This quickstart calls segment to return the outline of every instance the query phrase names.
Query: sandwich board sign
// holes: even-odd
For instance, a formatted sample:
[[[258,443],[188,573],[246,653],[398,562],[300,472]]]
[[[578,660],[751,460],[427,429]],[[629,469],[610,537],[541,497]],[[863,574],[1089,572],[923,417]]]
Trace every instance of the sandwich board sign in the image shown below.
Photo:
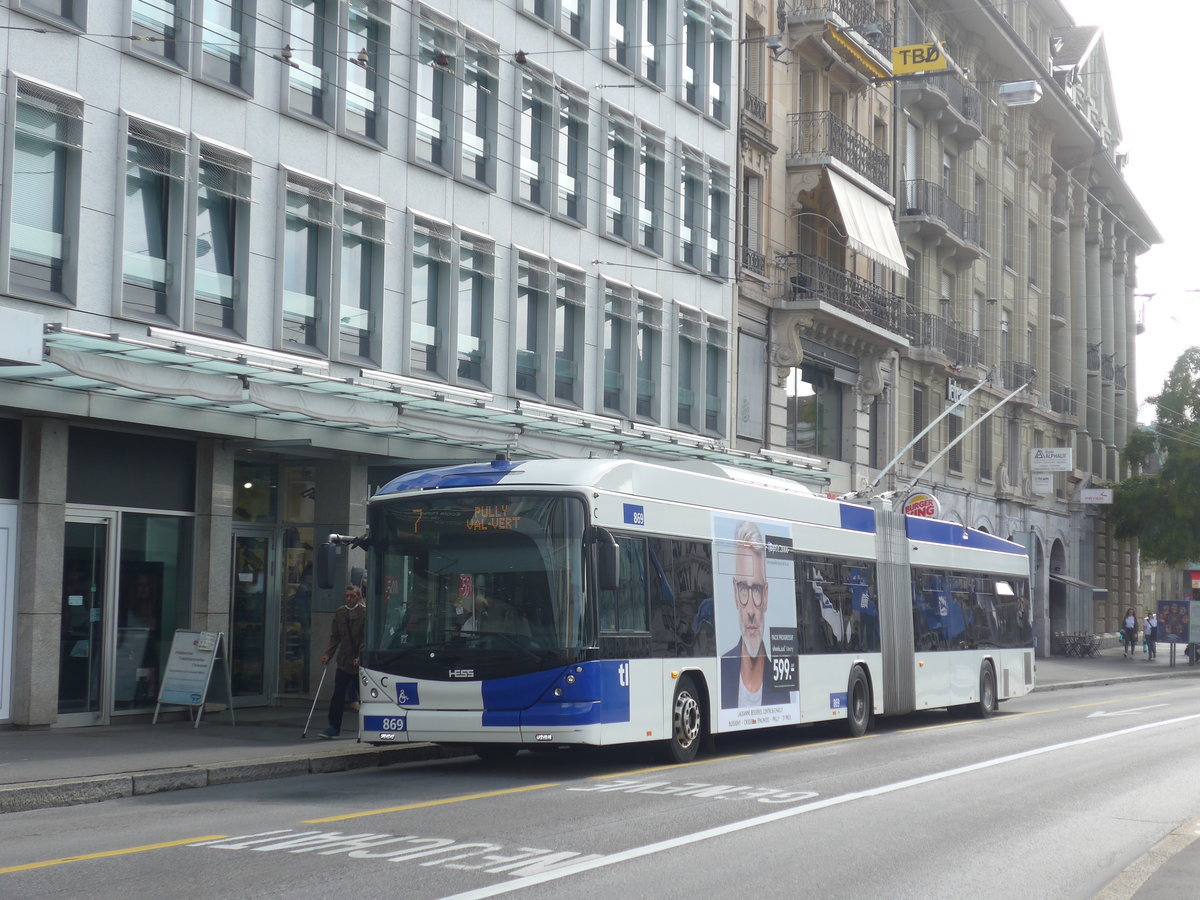
[[[213,674],[215,669],[218,682],[223,682],[223,693],[232,722],[234,717],[228,656],[224,632],[193,631],[177,630],[173,638],[154,713],[153,724],[157,723],[159,708],[164,705],[187,706],[194,727],[198,727],[212,683]]]

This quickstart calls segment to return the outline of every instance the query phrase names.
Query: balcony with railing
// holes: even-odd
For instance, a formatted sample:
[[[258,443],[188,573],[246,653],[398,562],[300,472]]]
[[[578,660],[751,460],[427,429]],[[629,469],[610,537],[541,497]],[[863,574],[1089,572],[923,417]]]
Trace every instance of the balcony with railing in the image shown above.
[[[938,358],[945,366],[957,368],[976,367],[980,365],[980,350],[978,336],[961,329],[952,322],[940,316],[930,313],[916,312],[909,315],[908,332],[912,335],[911,344],[913,355],[929,359]]]
[[[977,213],[965,209],[952,199],[942,185],[923,179],[912,179],[901,183],[900,219],[903,232],[909,234],[916,233],[925,241],[949,242],[955,256],[967,263],[981,256],[979,218]]]
[[[890,17],[881,13],[872,0],[779,0],[780,15],[788,26],[823,28],[830,25],[842,31],[857,34],[866,45],[879,52],[885,59],[889,59],[895,41]]]
[[[767,105],[766,101],[748,88],[743,88],[743,108],[746,113],[755,119],[761,122],[765,122],[767,118]]]
[[[1065,383],[1058,379],[1051,377],[1049,385],[1049,401],[1051,411],[1060,415],[1074,417],[1078,416],[1077,395],[1074,389]]]
[[[779,309],[807,309],[844,325],[854,324],[854,319],[860,320],[905,340],[912,338],[909,329],[911,321],[904,299],[880,286],[819,258],[803,254],[778,257],[776,265],[779,276],[776,293]]]
[[[885,191],[890,189],[890,156],[830,111],[788,114],[789,138],[787,164],[789,169],[827,165],[832,158],[840,161]]]
[[[1051,322],[1056,325],[1065,325],[1068,317],[1068,298],[1064,292],[1056,289],[1052,289],[1050,297],[1050,308]]]
[[[766,257],[759,251],[749,247],[743,246],[741,249],[741,259],[743,271],[747,271],[759,276],[765,276],[766,272]]]
[[[1002,360],[1000,366],[999,375],[1002,387],[1007,390],[1012,391],[1027,385],[1027,389],[1016,396],[1013,402],[1022,402],[1036,406],[1038,398],[1037,391],[1036,371],[1031,364],[1012,360]]]
[[[941,138],[952,137],[959,141],[962,149],[980,137],[983,131],[984,100],[981,94],[956,73],[945,72],[928,76],[916,77],[900,82],[903,104],[907,107],[916,106],[938,117]]]

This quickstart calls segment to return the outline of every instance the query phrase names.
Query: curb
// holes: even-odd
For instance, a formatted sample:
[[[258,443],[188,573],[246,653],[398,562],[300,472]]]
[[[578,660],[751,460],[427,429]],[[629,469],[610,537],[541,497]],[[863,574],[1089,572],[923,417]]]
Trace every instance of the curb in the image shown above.
[[[211,765],[178,767],[73,779],[61,779],[0,785],[0,814],[77,805],[171,791],[265,780],[311,774],[325,774],[391,765],[406,762],[448,758],[465,754],[431,744],[414,744],[406,746],[362,749],[305,757],[276,757],[248,761],[216,763]]]

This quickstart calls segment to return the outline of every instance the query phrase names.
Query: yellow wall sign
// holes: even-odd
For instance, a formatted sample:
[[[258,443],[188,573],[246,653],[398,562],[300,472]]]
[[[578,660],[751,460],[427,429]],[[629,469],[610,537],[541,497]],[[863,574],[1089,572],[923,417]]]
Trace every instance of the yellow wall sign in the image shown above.
[[[948,68],[948,60],[937,41],[925,44],[910,45],[895,47],[892,51],[892,66],[894,75],[909,74],[919,72],[944,70]]]

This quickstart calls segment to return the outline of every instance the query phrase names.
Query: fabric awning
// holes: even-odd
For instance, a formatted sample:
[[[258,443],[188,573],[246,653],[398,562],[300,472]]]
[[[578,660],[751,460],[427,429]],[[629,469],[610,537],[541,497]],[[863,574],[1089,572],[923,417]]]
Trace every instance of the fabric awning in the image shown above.
[[[834,171],[828,170],[829,179],[844,223],[850,248],[903,275],[908,275],[908,266],[890,210],[885,204]]]
[[[1099,587],[1067,575],[1052,572],[1049,575],[1050,580],[1059,582],[1066,585],[1081,588],[1092,591],[1107,592],[1106,588]]]

